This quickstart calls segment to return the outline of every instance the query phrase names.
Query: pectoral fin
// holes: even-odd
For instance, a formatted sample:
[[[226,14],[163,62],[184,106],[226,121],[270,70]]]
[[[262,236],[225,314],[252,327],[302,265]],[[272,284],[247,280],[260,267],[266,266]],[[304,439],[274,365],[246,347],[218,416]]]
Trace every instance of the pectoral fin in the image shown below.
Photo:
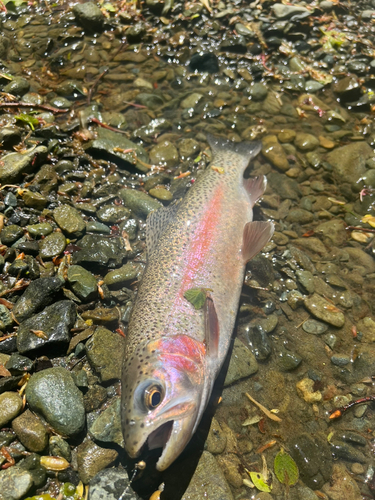
[[[206,349],[207,355],[211,358],[215,358],[218,356],[219,342],[219,323],[214,302],[211,296],[207,296],[205,303],[204,309],[205,331]]]
[[[267,185],[267,181],[266,176],[262,175],[257,177],[253,178],[244,179],[244,186],[248,194],[251,201],[251,205],[253,206],[264,193],[266,189]]]
[[[242,253],[244,262],[246,263],[254,257],[268,242],[271,238],[273,234],[274,230],[274,226],[272,222],[253,221],[255,222],[250,222],[245,225],[243,236]]]

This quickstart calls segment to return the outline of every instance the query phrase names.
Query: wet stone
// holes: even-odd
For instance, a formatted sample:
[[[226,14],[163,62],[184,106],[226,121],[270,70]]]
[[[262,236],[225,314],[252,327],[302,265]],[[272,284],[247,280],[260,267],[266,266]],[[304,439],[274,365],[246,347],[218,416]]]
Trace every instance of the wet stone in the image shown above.
[[[350,356],[346,355],[340,355],[336,354],[338,355],[333,355],[331,358],[331,363],[337,366],[345,366],[351,363],[351,359]]]
[[[270,135],[262,138],[262,153],[266,159],[270,161],[275,167],[284,172],[290,168],[286,153],[281,145],[278,141],[276,135]]]
[[[24,78],[20,77],[14,77],[11,82],[4,86],[3,91],[7,93],[15,95],[22,96],[27,93],[30,87],[30,85],[29,81]]]
[[[188,487],[181,500],[200,500],[203,498],[209,498],[215,500],[233,500],[233,496],[221,469],[213,455],[207,451],[204,451],[201,456],[197,466]]]
[[[61,205],[55,209],[53,213],[55,221],[64,233],[71,237],[79,237],[84,231],[86,227],[85,223],[79,211],[73,207],[69,205]]]
[[[94,299],[97,295],[97,281],[93,274],[88,271],[82,267],[77,265],[74,265],[69,267],[67,275],[67,280],[70,285],[72,290],[77,297],[83,301],[88,302]]]
[[[50,278],[40,278],[30,283],[30,284],[15,305],[12,311],[15,318],[20,323],[51,303],[57,292],[61,289],[63,282],[59,277],[52,277]]]
[[[126,232],[128,236],[130,241],[134,240],[136,238],[137,234],[137,230],[138,226],[136,220],[134,219],[129,219],[125,221],[124,221],[120,224],[120,228],[121,230]]]
[[[121,426],[121,400],[118,398],[97,417],[89,428],[90,433],[95,440],[102,442],[115,443],[122,447],[124,443]]]
[[[366,458],[363,452],[356,448],[352,445],[348,443],[342,441],[338,439],[334,436],[330,443],[332,448],[331,449],[333,454],[336,458],[340,458],[351,462],[366,463]]]
[[[149,157],[150,155],[150,163],[154,165],[163,165],[169,168],[171,168],[177,165],[179,161],[179,157],[178,152],[176,148],[170,141],[166,140],[162,140],[150,150]]]
[[[3,330],[9,327],[13,324],[13,321],[11,313],[7,307],[1,304],[0,305],[0,329]]]
[[[205,444],[205,449],[209,452],[213,454],[221,454],[225,450],[227,442],[227,437],[220,426],[219,422],[213,417],[211,424],[209,432]]]
[[[302,151],[311,151],[316,148],[319,144],[319,139],[313,135],[312,134],[302,133],[297,133],[295,138],[294,143],[297,148]]]
[[[102,325],[108,323],[117,323],[119,319],[119,311],[117,307],[112,308],[102,307],[97,307],[97,308],[83,312],[81,316],[83,320],[91,320],[94,324],[98,325]]]
[[[373,156],[373,149],[364,141],[358,141],[335,149],[327,155],[327,161],[332,165],[334,174],[336,175],[338,181],[341,182],[344,178],[346,182],[356,183],[361,176],[366,173],[365,161]]]
[[[332,306],[333,305],[317,294],[315,292],[313,295],[306,298],[304,302],[305,306],[309,312],[319,319],[339,328],[343,326],[345,322],[345,318],[342,312],[335,308],[334,307],[332,311]]]
[[[136,216],[146,219],[149,213],[154,210],[158,210],[162,206],[160,202],[143,192],[135,190],[129,189],[122,189],[119,193],[120,198],[122,199],[126,207],[129,207]]]
[[[62,233],[57,231],[49,235],[44,239],[40,241],[40,257],[43,259],[52,259],[52,258],[60,255],[64,250],[66,246],[66,238]]]
[[[130,216],[130,210],[122,206],[109,205],[102,208],[97,211],[97,215],[98,219],[105,223],[114,224]]]
[[[185,138],[187,139],[181,139],[178,143],[178,148],[179,154],[182,160],[190,158],[195,158],[198,154],[200,150],[200,146],[198,142],[194,139],[190,138]]]
[[[12,244],[23,236],[24,232],[23,228],[19,226],[15,225],[12,224],[3,228],[0,234],[1,242],[5,245],[10,245]]]
[[[320,391],[314,391],[314,381],[307,377],[297,382],[296,387],[298,395],[302,398],[308,403],[313,404],[311,403],[316,403],[322,400],[322,395]]]
[[[115,461],[118,455],[117,451],[100,447],[90,440],[88,440],[77,447],[77,455],[78,469],[80,478],[84,484],[88,484],[93,479],[95,475]]]
[[[191,94],[181,101],[181,108],[186,109],[190,109],[190,108],[194,109],[196,107],[203,97],[203,95],[199,93],[193,93]]]
[[[349,472],[346,468],[344,464],[340,463],[335,463],[333,466],[332,475],[330,481],[325,484],[322,488],[322,491],[327,494],[330,500],[341,500],[345,497],[345,500],[359,500],[361,497],[361,495],[359,487],[355,480],[352,478]]]
[[[108,226],[102,223],[95,221],[88,221],[86,225],[86,231],[91,233],[106,234],[110,234],[111,230]]]
[[[310,223],[313,221],[314,217],[312,213],[306,210],[299,208],[294,208],[289,211],[289,213],[287,217],[287,221],[291,223],[298,223],[302,225]]]
[[[271,355],[272,349],[270,342],[263,328],[259,325],[248,325],[240,329],[241,333],[243,333],[248,341],[251,350],[255,357],[259,361],[264,361]]]
[[[91,338],[87,342],[86,347],[87,357],[92,367],[98,374],[101,382],[106,382],[110,380],[121,378],[121,370],[124,347],[124,339],[117,334],[115,334],[103,327],[99,327]]]
[[[23,471],[17,467],[11,467],[5,470],[0,470],[0,500],[19,500],[24,497],[30,489],[33,484],[33,479],[31,474],[27,471]]]
[[[113,468],[109,469],[103,470],[96,474],[90,481],[89,486],[88,500],[118,500],[122,495],[122,500],[139,500],[139,496],[132,490],[128,474],[125,470]]]
[[[328,444],[321,437],[315,436],[314,437],[307,434],[302,434],[292,439],[288,444],[289,453],[296,462],[299,468],[300,473],[300,477],[305,484],[310,488],[314,490],[321,488],[325,482],[329,480],[332,468],[332,458]]]
[[[17,353],[13,353],[9,358],[5,364],[6,369],[11,372],[12,375],[19,375],[32,370],[33,365],[33,361],[27,357],[21,355]]]
[[[314,278],[312,273],[308,271],[302,270],[297,270],[296,273],[297,279],[307,293],[311,294],[314,293],[315,289],[314,284]]]
[[[103,236],[95,235],[85,235],[82,239],[77,242],[77,245],[83,249],[73,253],[73,264],[79,264],[84,263],[88,264],[113,265],[120,265],[126,253],[121,238],[117,237],[113,238],[107,238]]]
[[[90,32],[97,32],[101,30],[104,22],[104,16],[98,6],[92,2],[87,2],[83,4],[76,3],[73,8],[73,12],[77,20],[84,28]]]
[[[51,456],[56,456],[64,458],[69,462],[71,461],[71,450],[69,445],[61,436],[55,435],[57,436],[51,436],[49,440],[49,452]]]
[[[18,393],[14,392],[3,392],[0,396],[0,428],[4,427],[7,424],[19,414],[22,408],[23,403],[21,398]]]
[[[28,274],[29,268],[28,264],[27,264],[26,260],[17,259],[10,265],[8,269],[8,273],[12,276],[18,277],[16,276],[24,277]]]
[[[22,194],[22,198],[26,206],[29,207],[33,208],[37,210],[43,210],[47,204],[48,203],[48,199],[44,196],[41,194],[37,192],[33,192],[29,190],[24,190]]]
[[[40,164],[46,159],[47,153],[47,148],[44,146],[37,146],[36,148],[32,148],[27,152],[22,154],[20,153],[10,153],[1,158],[2,166],[0,170],[0,184],[12,184],[22,180],[23,178],[23,174],[27,174],[35,171]]]
[[[99,385],[91,386],[84,396],[84,402],[85,412],[88,413],[92,411],[96,410],[101,407],[102,404],[106,401],[107,397],[107,392],[105,388]]]
[[[26,397],[31,410],[42,415],[49,424],[58,432],[64,435],[69,436],[75,435],[83,429],[85,421],[85,415],[82,394],[76,386],[70,373],[66,369],[59,367],[54,367],[39,372],[32,375],[26,388]]]
[[[329,326],[316,320],[308,320],[303,323],[302,327],[305,332],[310,334],[317,335],[321,335],[327,331]]]
[[[70,331],[74,324],[76,319],[76,307],[72,301],[65,300],[57,302],[52,305],[45,308],[42,312],[27,319],[20,324],[17,337],[17,348],[20,353],[25,353],[45,346],[60,345],[68,344],[70,340]],[[43,333],[39,336],[32,331]]]
[[[155,198],[161,201],[170,201],[173,199],[173,195],[170,191],[165,188],[161,187],[157,187],[149,190],[149,194]]]
[[[126,264],[118,269],[109,272],[104,278],[104,283],[109,286],[114,285],[121,285],[127,282],[132,281],[136,279],[140,272],[140,268],[139,264],[133,264],[131,261]]]
[[[12,427],[21,443],[23,444],[28,451],[39,453],[43,451],[47,447],[48,441],[48,435],[45,427],[41,422],[30,410],[27,410],[21,415],[12,421]]]
[[[51,224],[47,223],[38,223],[40,224],[36,224],[27,226],[27,229],[30,235],[34,237],[39,237],[46,236],[52,233],[53,232],[53,228]]]
[[[26,458],[19,462],[18,466],[21,471],[26,471],[30,473],[33,479],[34,487],[38,488],[45,484],[47,477],[46,470],[40,463],[40,456],[35,453],[32,453],[26,457]]]
[[[258,371],[258,365],[257,361],[255,357],[249,348],[244,345],[245,344],[238,339],[235,339],[230,361],[224,384],[225,387],[243,378],[250,376]]]
[[[278,365],[281,370],[286,371],[290,371],[295,369],[301,364],[302,360],[302,358],[298,355],[292,352],[286,350],[282,350],[278,355]]]

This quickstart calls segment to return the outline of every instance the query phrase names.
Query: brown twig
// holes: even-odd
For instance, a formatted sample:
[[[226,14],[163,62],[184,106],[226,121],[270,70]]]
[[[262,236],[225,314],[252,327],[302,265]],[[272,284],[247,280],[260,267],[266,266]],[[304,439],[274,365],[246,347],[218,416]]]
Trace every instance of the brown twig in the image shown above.
[[[100,81],[109,70],[109,68],[106,68],[97,78],[93,83],[88,92],[87,99],[87,104],[90,105],[92,97],[92,96],[98,85]]]
[[[370,229],[361,227],[351,226],[347,226],[346,229],[349,230],[353,230],[362,231],[370,233],[375,233],[375,229]]]
[[[14,102],[10,103],[6,103],[2,102],[4,103],[0,103],[0,108],[16,107],[35,108],[41,109],[47,111],[58,114],[59,113],[66,113],[70,110],[68,109],[60,109],[52,107],[47,105],[32,103]]]
[[[107,129],[121,134],[128,135],[128,132],[125,131],[105,124],[96,118],[92,117],[90,119],[91,122],[95,123],[101,127]]]

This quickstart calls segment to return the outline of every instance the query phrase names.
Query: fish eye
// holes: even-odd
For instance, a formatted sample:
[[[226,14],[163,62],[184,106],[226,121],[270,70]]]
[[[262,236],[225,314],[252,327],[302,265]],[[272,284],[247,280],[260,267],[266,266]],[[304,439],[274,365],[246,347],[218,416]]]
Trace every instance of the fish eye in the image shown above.
[[[163,392],[163,388],[159,385],[153,384],[153,385],[146,389],[144,395],[144,400],[145,406],[148,410],[152,410],[159,406],[162,401],[164,395]]]

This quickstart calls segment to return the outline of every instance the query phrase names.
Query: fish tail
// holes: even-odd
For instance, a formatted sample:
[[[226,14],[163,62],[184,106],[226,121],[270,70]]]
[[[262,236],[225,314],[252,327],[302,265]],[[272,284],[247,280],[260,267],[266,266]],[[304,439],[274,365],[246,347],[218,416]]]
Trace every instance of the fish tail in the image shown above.
[[[252,159],[260,152],[262,145],[260,141],[246,142],[237,143],[221,137],[217,137],[207,133],[206,137],[213,154],[213,158],[215,158],[215,163],[221,162],[225,163],[235,156],[237,161],[240,160],[240,164],[241,168],[246,169]]]

